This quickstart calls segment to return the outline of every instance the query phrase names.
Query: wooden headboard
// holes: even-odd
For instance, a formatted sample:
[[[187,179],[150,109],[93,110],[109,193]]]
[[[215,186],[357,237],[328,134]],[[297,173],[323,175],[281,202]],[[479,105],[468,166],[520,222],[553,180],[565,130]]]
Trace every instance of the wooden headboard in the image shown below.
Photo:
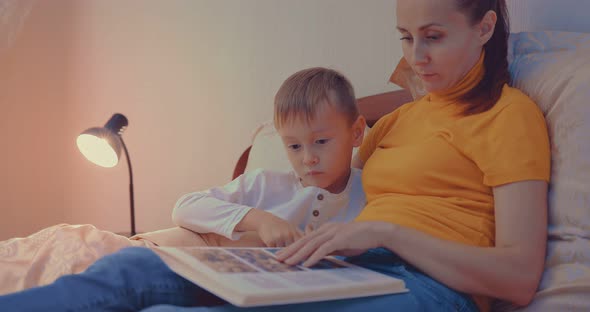
[[[413,100],[409,91],[403,90],[394,91],[365,97],[357,99],[360,112],[366,119],[368,127],[372,127],[379,118],[405,104]],[[240,156],[234,168],[232,179],[236,178],[244,172],[247,164],[251,146],[249,146]]]

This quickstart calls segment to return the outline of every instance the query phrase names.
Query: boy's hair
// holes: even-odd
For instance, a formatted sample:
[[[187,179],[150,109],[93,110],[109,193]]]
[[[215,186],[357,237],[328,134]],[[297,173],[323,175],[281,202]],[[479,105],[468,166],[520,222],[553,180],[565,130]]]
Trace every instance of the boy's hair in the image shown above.
[[[309,121],[313,120],[321,104],[326,104],[331,105],[341,112],[345,114],[349,120],[351,125],[355,122],[359,115],[356,99],[352,85],[344,76],[335,70],[319,67],[315,67],[302,70],[292,75],[288,78],[283,83],[276,94],[274,104],[274,119],[275,127],[279,128],[287,122],[290,118],[297,117]]]

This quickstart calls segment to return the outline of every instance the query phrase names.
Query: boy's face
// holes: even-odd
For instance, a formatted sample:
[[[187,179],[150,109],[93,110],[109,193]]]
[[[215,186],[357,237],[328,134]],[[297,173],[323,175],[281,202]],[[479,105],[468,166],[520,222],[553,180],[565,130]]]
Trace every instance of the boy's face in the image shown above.
[[[313,120],[308,121],[298,116],[289,119],[277,130],[283,140],[289,160],[304,186],[316,186],[327,190],[332,193],[340,193],[347,185],[350,170],[353,147],[358,147],[362,142],[365,125],[364,117],[360,117],[351,125],[345,114],[338,111],[333,105],[322,103]]]

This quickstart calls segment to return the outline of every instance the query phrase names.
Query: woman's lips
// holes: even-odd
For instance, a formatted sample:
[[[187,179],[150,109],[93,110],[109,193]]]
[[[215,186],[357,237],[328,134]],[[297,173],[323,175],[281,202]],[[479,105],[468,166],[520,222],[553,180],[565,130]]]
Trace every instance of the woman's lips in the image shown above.
[[[422,80],[429,81],[435,79],[437,76],[437,74],[431,73],[425,74],[427,73],[420,73],[419,76]]]

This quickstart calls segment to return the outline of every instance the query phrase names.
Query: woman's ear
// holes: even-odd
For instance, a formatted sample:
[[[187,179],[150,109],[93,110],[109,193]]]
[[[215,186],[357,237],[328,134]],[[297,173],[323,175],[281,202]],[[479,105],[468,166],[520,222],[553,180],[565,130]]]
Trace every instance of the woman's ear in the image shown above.
[[[479,28],[479,34],[480,40],[482,45],[485,45],[490,39],[493,35],[495,27],[497,20],[497,15],[494,11],[490,10],[485,14],[480,23]]]
[[[352,126],[353,144],[354,147],[359,147],[362,143],[364,137],[364,133],[366,126],[366,121],[364,117],[365,116],[359,115],[356,120],[353,124]]]

